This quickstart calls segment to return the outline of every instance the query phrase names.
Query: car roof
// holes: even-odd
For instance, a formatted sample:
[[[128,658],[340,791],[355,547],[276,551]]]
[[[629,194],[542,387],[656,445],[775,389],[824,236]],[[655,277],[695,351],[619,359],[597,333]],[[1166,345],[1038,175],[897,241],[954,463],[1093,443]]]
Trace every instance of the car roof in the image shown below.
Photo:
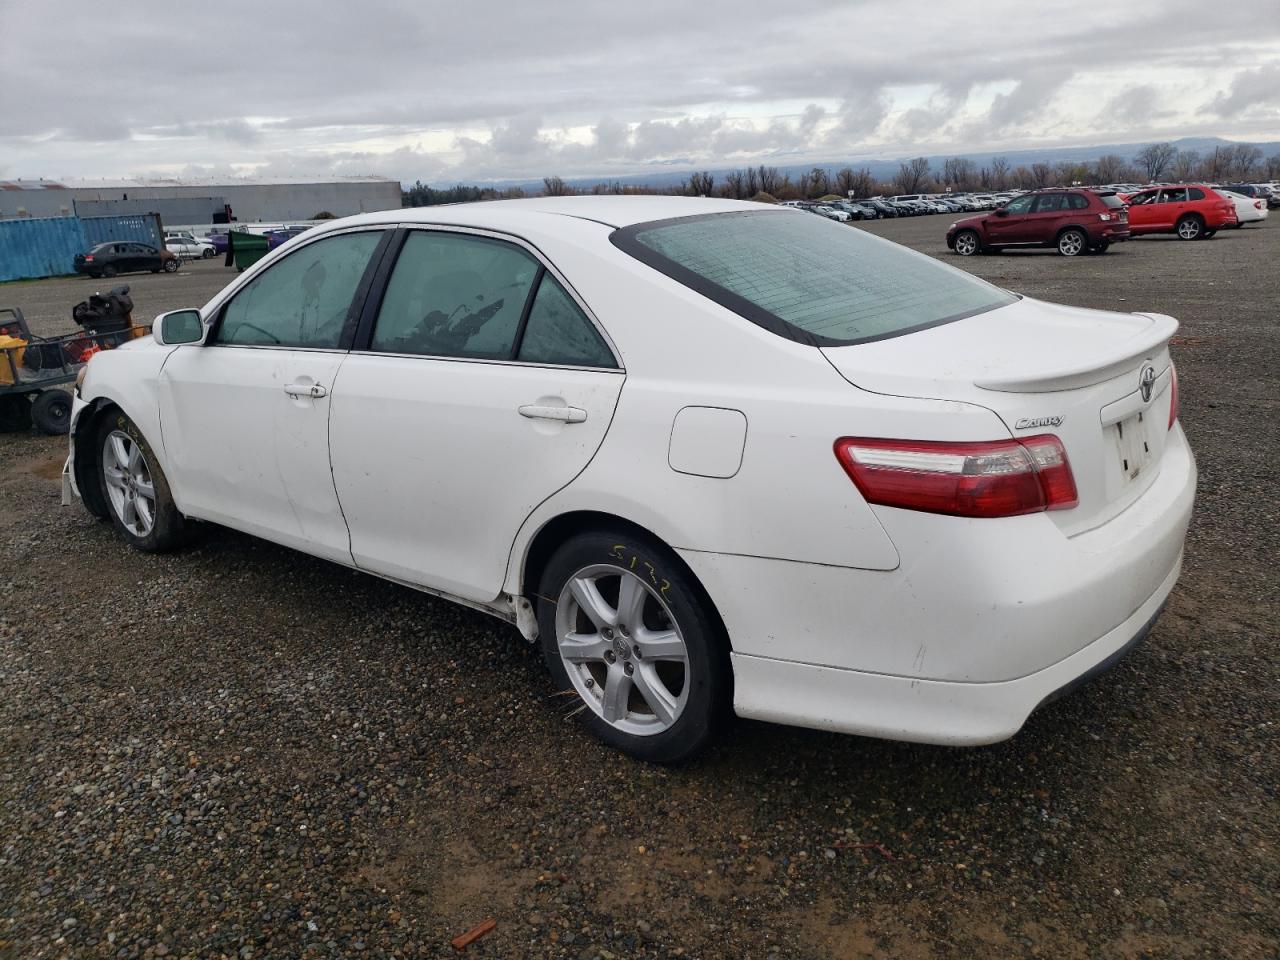
[[[667,196],[633,195],[598,195],[502,200],[405,208],[359,215],[341,220],[330,221],[329,225],[412,223],[460,225],[515,231],[530,224],[530,220],[541,220],[544,228],[551,227],[555,218],[573,218],[592,221],[613,227],[623,227],[656,220],[749,210],[778,209],[773,205],[745,201]]]

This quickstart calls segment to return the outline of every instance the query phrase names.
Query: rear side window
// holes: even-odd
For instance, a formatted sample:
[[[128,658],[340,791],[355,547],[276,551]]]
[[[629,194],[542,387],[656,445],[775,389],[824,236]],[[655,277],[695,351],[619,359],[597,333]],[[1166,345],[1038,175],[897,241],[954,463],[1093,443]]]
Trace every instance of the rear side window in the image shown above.
[[[609,239],[621,250],[745,318],[790,340],[822,346],[846,345],[882,339],[966,317],[1012,303],[1015,296],[927,256],[824,218],[774,210],[764,210],[690,217],[639,224],[615,231]]]
[[[1068,198],[1070,209],[1077,210],[1087,209],[1089,205],[1089,201],[1085,196],[1078,194],[1070,194]]]
[[[544,273],[532,305],[521,340],[517,359],[523,362],[611,368],[616,365],[611,353],[592,324],[553,275]]]
[[[525,304],[542,266],[532,255],[516,245],[499,240],[459,233],[412,231],[408,237],[396,263],[375,323],[371,347],[374,351],[482,359],[511,359]]]
[[[1193,201],[1205,199],[1205,193],[1199,188],[1195,187],[1191,187],[1188,192],[1189,194],[1189,199]]]
[[[1100,197],[1103,204],[1109,208],[1114,209],[1118,209],[1124,207],[1124,202],[1118,195],[1105,195]]]

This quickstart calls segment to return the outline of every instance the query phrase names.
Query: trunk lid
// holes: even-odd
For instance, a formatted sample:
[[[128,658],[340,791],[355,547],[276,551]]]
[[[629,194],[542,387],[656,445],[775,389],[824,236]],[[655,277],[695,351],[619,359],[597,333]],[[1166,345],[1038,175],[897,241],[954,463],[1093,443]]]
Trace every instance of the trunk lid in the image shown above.
[[[1156,314],[1125,314],[1056,305],[1024,298],[1016,303],[966,319],[883,340],[844,347],[823,347],[823,353],[843,377],[862,390],[891,395],[960,401],[991,409],[1015,438],[1051,433],[1063,440],[1081,499],[1077,507],[1048,514],[1070,536],[1104,524],[1139,498],[1156,476],[1167,438],[1172,376],[1167,343],[1178,326],[1173,318]]]

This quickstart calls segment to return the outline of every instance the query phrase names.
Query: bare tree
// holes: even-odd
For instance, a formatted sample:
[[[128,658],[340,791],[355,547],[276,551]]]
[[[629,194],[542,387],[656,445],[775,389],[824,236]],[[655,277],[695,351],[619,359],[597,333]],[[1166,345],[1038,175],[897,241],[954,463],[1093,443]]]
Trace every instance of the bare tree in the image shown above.
[[[1054,172],[1052,167],[1047,163],[1042,162],[1032,163],[1030,170],[1032,181],[1032,185],[1036,188],[1043,188],[1049,185],[1053,178]]]
[[[900,164],[899,172],[895,179],[895,183],[901,194],[918,193],[930,176],[930,166],[927,158],[917,157],[906,163]]]
[[[1008,178],[1018,189],[1033,189],[1036,185],[1036,178],[1032,170],[1024,165],[1021,165],[1011,171]]]
[[[996,157],[991,160],[990,165],[991,186],[998,190],[1003,190],[1008,186],[1010,169],[1009,163],[1005,157]]]
[[[1095,164],[1095,174],[1097,182],[1101,184],[1115,183],[1120,180],[1125,164],[1123,157],[1115,154],[1106,154],[1098,158]]]
[[[1171,143],[1163,142],[1150,144],[1135,154],[1134,160],[1145,172],[1148,183],[1159,180],[1166,168],[1173,159],[1177,151]]]
[[[1172,161],[1170,168],[1170,174],[1176,181],[1186,181],[1194,178],[1201,161],[1200,154],[1196,151],[1189,151],[1179,150]]]
[[[1061,185],[1068,186],[1084,182],[1089,179],[1089,167],[1087,163],[1076,161],[1060,161],[1055,168],[1058,181]]]
[[[691,173],[687,183],[686,192],[693,196],[709,196],[713,194],[715,179],[713,175],[707,171]]]
[[[747,196],[755,196],[760,190],[760,183],[758,174],[756,168],[748,167],[746,171],[746,179],[745,188]]]
[[[977,176],[974,163],[970,160],[962,158],[950,158],[943,164],[943,179],[947,187],[953,190],[967,190],[973,187]]]
[[[1280,152],[1268,158],[1266,162],[1266,176],[1271,180],[1280,179]]]
[[[1226,178],[1233,160],[1233,148],[1219,146],[1214,149],[1213,153],[1202,162],[1197,173],[1203,179],[1216,182]]]
[[[807,197],[814,199],[827,195],[831,192],[829,178],[826,170],[820,167],[813,167],[806,177],[804,189]]]
[[[1250,181],[1259,172],[1263,159],[1263,153],[1259,148],[1251,144],[1236,144],[1232,149],[1232,158],[1230,175],[1241,181]]]
[[[721,192],[723,196],[733,199],[743,199],[752,195],[746,191],[746,174],[740,170],[734,170],[725,174]]]
[[[544,196],[563,196],[568,195],[573,192],[559,175],[544,178]]]
[[[846,166],[837,172],[835,180],[835,192],[844,197],[848,197],[854,194],[854,186],[856,175],[851,167]]]
[[[757,169],[759,190],[777,196],[783,184],[783,180],[777,167],[761,165]]]

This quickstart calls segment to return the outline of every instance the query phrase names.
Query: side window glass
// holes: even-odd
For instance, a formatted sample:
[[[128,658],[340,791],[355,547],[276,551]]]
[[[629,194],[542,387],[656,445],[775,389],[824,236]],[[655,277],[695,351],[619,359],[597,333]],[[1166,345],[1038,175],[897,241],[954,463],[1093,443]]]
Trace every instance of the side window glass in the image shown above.
[[[1036,199],[1034,195],[1027,195],[1013,200],[1006,204],[1006,210],[1011,214],[1024,214],[1030,211],[1032,203]]]
[[[614,358],[594,327],[563,287],[550,273],[545,273],[533,303],[521,342],[517,359],[525,362],[611,368],[615,366]]]
[[[485,237],[442,232],[412,231],[396,262],[375,324],[371,346],[374,351],[485,359],[511,359],[523,309],[541,264],[517,245]]]
[[[1199,188],[1195,187],[1191,187],[1188,192],[1189,196],[1189,199],[1193,201],[1205,199],[1205,193]]]
[[[1037,197],[1036,213],[1056,212],[1062,208],[1062,204],[1063,196],[1058,194],[1044,194]]]
[[[336,349],[340,344],[355,292],[382,234],[380,230],[334,236],[310,244],[271,266],[237,293],[225,308],[215,339],[218,344],[275,345]]]
[[[1088,199],[1081,195],[1077,194],[1073,194],[1068,197],[1071,210],[1080,210],[1087,209],[1089,205]]]

